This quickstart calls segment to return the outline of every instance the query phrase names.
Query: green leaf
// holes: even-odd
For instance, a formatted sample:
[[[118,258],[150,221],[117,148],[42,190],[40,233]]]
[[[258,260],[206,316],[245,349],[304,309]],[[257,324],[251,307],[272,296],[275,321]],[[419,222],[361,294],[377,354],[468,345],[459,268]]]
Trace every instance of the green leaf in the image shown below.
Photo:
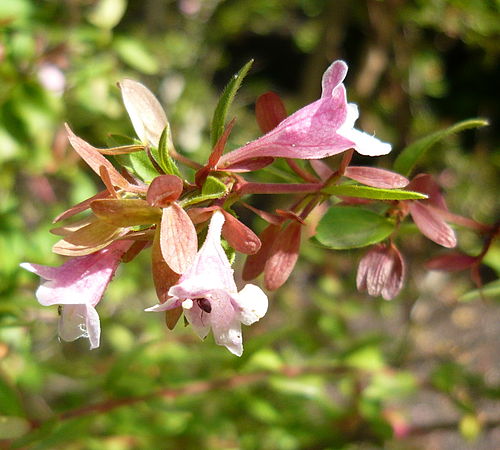
[[[416,192],[397,189],[386,189],[355,185],[333,185],[324,189],[323,192],[333,195],[382,200],[401,200],[422,199],[426,199],[427,195]]]
[[[213,176],[208,176],[205,182],[202,187],[202,195],[209,196],[215,196],[213,198],[219,198],[226,193],[226,185],[221,181],[217,178]]]
[[[235,74],[226,86],[220,98],[213,115],[211,126],[211,144],[213,148],[222,134],[223,135],[226,118],[229,108],[233,101],[237,91],[241,85],[244,78],[250,69],[253,63],[253,58],[243,66],[237,74]]]
[[[120,22],[125,12],[127,5],[127,0],[100,0],[88,15],[88,20],[94,25],[100,28],[107,29],[112,29]]]
[[[152,75],[157,73],[159,69],[159,65],[152,55],[148,51],[139,40],[123,36],[115,38],[114,47],[119,56],[124,62],[142,73]]]
[[[171,136],[170,127],[168,122],[160,138],[158,149],[158,163],[163,170],[167,174],[175,175],[182,178],[182,176],[174,161],[170,155],[169,148],[171,144]]]
[[[450,135],[467,129],[480,127],[488,125],[488,121],[484,119],[470,119],[458,123],[446,129],[435,132],[416,141],[403,149],[396,159],[393,167],[395,171],[403,175],[408,176],[416,164],[433,145]]]
[[[160,174],[158,172],[154,167],[145,150],[133,153],[124,155],[119,155],[115,156],[118,162],[128,170],[141,178],[144,182],[149,183]],[[156,160],[158,160],[158,151],[155,149],[151,149],[151,153]]]
[[[201,203],[208,200],[216,199],[222,197],[226,193],[227,189],[225,185],[217,178],[212,176],[208,176],[202,188],[201,194],[189,197],[179,202],[182,207],[186,207],[194,204]]]
[[[466,302],[475,300],[483,298],[481,297],[496,299],[494,300],[500,301],[500,280],[495,280],[486,284],[480,289],[476,289],[468,292],[463,295],[459,298],[459,301]]]
[[[316,240],[322,245],[332,249],[346,249],[364,247],[381,241],[392,233],[394,226],[389,220],[371,211],[362,208],[342,206],[335,206],[330,208],[320,221],[317,228]]]
[[[0,402],[2,415],[3,414],[16,416],[22,414],[23,410],[20,401],[19,397],[12,386],[2,377],[0,377]]]

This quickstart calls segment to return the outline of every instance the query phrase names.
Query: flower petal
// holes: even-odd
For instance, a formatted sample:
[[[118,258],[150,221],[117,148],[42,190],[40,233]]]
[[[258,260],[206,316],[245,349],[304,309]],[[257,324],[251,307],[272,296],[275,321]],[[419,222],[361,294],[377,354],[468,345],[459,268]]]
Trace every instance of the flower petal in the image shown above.
[[[258,286],[251,284],[247,284],[238,294],[235,298],[239,311],[238,319],[245,325],[250,325],[257,321],[266,314],[268,307],[268,299],[266,294]]]

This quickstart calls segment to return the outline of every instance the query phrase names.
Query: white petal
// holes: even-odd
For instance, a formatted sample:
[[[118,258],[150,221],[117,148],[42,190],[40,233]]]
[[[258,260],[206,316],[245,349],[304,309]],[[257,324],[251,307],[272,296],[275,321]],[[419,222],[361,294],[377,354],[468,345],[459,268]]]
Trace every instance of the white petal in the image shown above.
[[[93,349],[99,347],[100,339],[100,322],[98,314],[94,307],[90,305],[65,305],[62,311],[58,329],[60,338],[66,341],[73,341],[81,337],[88,338],[90,342],[90,348]]]
[[[173,298],[169,298],[166,302],[158,304],[155,305],[144,310],[148,312],[153,312],[164,311],[172,309],[178,306],[180,306],[181,303],[179,299],[175,297],[171,297]]]
[[[268,299],[266,294],[259,287],[252,284],[248,284],[239,292],[238,296],[235,296],[240,309],[239,314],[239,320],[245,325],[250,325],[260,319],[266,314],[268,307]]]
[[[238,320],[234,320],[229,327],[220,329],[213,326],[212,329],[214,336],[215,342],[219,345],[225,346],[229,351],[237,356],[241,356],[243,352],[242,338],[240,322]]]

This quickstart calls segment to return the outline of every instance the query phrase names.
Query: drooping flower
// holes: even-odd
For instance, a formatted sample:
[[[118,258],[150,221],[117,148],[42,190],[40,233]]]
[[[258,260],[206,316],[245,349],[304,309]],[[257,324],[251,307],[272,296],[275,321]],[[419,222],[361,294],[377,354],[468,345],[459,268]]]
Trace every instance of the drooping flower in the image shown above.
[[[123,254],[129,249],[134,241],[122,240],[113,243],[104,249],[88,255],[72,258],[59,267],[52,267],[22,262],[21,267],[40,276],[43,280],[36,292],[37,301],[44,306],[59,305],[63,306],[59,323],[59,336],[66,341],[72,341],[82,337],[89,339],[91,349],[99,347],[100,339],[100,321],[95,307],[101,299],[117,268]]]
[[[359,265],[357,275],[357,287],[359,291],[367,291],[370,296],[377,296],[381,295],[385,300],[390,300],[396,296],[402,288],[405,274],[405,264],[401,254],[397,248],[393,243],[387,244],[380,243],[373,246],[362,258]]]
[[[319,159],[334,155],[352,148],[362,155],[377,156],[389,153],[392,145],[384,143],[372,136],[354,128],[354,123],[359,115],[357,106],[351,103],[347,104],[345,87],[342,83],[347,73],[347,66],[345,62],[339,60],[332,63],[323,75],[322,84],[322,94],[320,99],[304,107],[281,122],[276,127],[260,138],[249,143],[244,146],[225,155],[219,161],[218,168],[222,169],[231,167],[245,160],[266,157],[279,157],[303,159]]]
[[[215,211],[212,216],[205,242],[196,255],[193,263],[187,271],[182,275],[177,284],[171,287],[168,293],[170,297],[165,303],[159,304],[147,309],[147,311],[163,311],[175,309],[181,306],[187,319],[201,339],[205,338],[211,329],[217,344],[224,346],[233,354],[241,356],[243,350],[241,328],[241,324],[250,325],[265,315],[268,304],[267,296],[260,288],[252,284],[248,284],[238,292],[233,276],[233,271],[220,242],[222,229],[225,219],[224,215],[219,211]]]

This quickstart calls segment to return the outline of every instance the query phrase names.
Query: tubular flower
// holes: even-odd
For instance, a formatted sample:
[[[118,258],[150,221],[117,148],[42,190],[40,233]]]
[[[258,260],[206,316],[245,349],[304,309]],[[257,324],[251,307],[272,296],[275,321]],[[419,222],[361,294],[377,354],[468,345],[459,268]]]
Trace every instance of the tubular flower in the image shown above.
[[[59,336],[66,341],[73,341],[81,337],[89,338],[91,350],[100,346],[100,321],[95,307],[101,299],[117,268],[123,254],[129,249],[133,242],[124,240],[116,242],[101,250],[91,254],[70,259],[60,267],[52,267],[22,262],[21,267],[40,276],[43,280],[36,292],[37,301],[44,306],[59,305],[63,306],[59,323]]]
[[[257,286],[248,284],[238,292],[233,276],[233,271],[220,242],[222,229],[225,219],[224,214],[217,210],[212,217],[206,239],[203,245],[196,255],[193,263],[181,277],[176,285],[172,286],[168,292],[170,297],[165,303],[157,304],[146,311],[164,311],[182,307],[186,318],[200,338],[204,339],[212,328],[216,344],[224,346],[233,354],[241,356],[243,350],[241,328],[241,324],[250,325],[265,315],[268,305],[268,299],[264,292]]]
[[[397,248],[392,243],[388,245],[384,244],[376,244],[364,255],[359,264],[357,275],[357,287],[359,291],[367,290],[369,295],[373,296],[377,296],[381,295],[385,300],[390,300],[396,296],[402,288],[405,274],[405,264],[401,254]]]
[[[345,88],[343,82],[347,72],[347,63],[339,60],[332,63],[323,75],[322,84],[322,94],[320,99],[306,106],[279,123],[276,127],[260,138],[247,144],[242,147],[227,154],[220,159],[218,167],[222,169],[229,168],[233,165],[249,159],[265,157],[279,157],[303,159],[319,159],[334,155],[352,148],[361,154],[371,156],[385,155],[391,151],[391,144],[384,143],[372,136],[354,128],[354,123],[359,115],[357,106],[351,103],[347,104]]]

